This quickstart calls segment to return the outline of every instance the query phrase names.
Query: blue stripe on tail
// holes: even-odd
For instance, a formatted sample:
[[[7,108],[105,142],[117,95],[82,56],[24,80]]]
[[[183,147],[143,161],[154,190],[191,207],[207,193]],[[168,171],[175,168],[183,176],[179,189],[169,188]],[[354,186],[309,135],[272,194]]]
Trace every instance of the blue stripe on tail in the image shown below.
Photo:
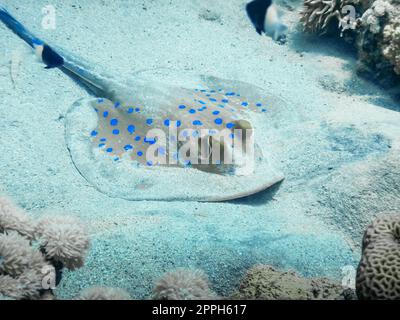
[[[34,47],[34,43],[35,44],[43,43],[43,41],[37,38],[30,32],[19,22],[3,7],[0,6],[0,20],[10,29],[27,43],[32,47]]]

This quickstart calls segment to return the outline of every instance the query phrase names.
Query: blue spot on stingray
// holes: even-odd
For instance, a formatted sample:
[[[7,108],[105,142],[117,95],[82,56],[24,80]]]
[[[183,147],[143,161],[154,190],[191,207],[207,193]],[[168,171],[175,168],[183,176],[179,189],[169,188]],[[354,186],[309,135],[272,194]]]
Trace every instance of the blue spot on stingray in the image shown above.
[[[222,99],[224,100],[220,100],[224,103],[228,103],[230,101],[226,99]]]
[[[209,100],[213,102],[216,102],[218,100],[214,98],[210,98]]]
[[[153,162],[151,161],[147,161],[147,165],[150,166],[154,165],[153,164]]]
[[[256,105],[257,107],[261,107],[263,105],[261,103],[257,103]]]
[[[118,120],[117,119],[113,119],[110,121],[110,125],[113,126],[119,125],[118,124]]]
[[[146,120],[146,124],[151,125],[153,123],[153,119],[150,118]]]
[[[223,120],[220,118],[218,118],[213,121],[218,125],[222,124]]]
[[[193,137],[197,137],[199,134],[199,132],[197,131],[193,131],[192,135]]]
[[[108,111],[104,111],[103,114],[104,119],[105,118],[108,117]]]
[[[195,124],[197,126],[198,125],[202,125],[202,122],[200,120],[196,120],[192,122],[194,126]]]
[[[115,160],[113,161],[118,161],[119,159],[119,157],[117,157],[113,159]]]
[[[102,98],[100,98],[96,101],[99,103],[103,103],[104,101],[104,99]]]
[[[204,104],[202,105],[207,104],[203,101],[201,100],[197,101],[201,104]]]
[[[225,94],[227,95],[225,96],[232,96],[236,94],[234,92],[230,92]]]
[[[127,113],[133,113],[134,109],[132,108],[128,108],[127,111]]]
[[[219,103],[218,107],[223,108],[225,108],[225,106],[220,104]]]
[[[100,148],[101,148],[105,146],[105,145],[106,144],[102,143],[97,146]]]
[[[232,133],[228,136],[232,139],[234,138],[234,134]]]
[[[142,151],[138,151],[137,154],[139,157],[143,156],[143,152]]]
[[[213,115],[217,115],[221,112],[219,111],[213,111],[212,113]]]
[[[165,155],[166,151],[164,147],[159,147],[158,149],[158,153],[161,155]]]
[[[140,141],[141,137],[140,136],[136,136],[135,139],[135,141]]]
[[[127,131],[131,134],[135,132],[135,126],[133,125],[128,125],[127,130]]]
[[[185,109],[187,107],[185,105],[181,105],[180,104],[179,109]]]
[[[266,109],[262,109],[262,112],[266,112],[267,110]]]
[[[96,108],[94,108],[95,112],[98,112],[98,109]]]
[[[212,93],[213,93],[217,92],[214,90],[209,91]]]
[[[94,130],[91,132],[91,136],[93,137],[97,136],[98,132]]]
[[[120,102],[116,102],[114,106],[116,108],[120,107]]]
[[[115,129],[111,132],[115,135],[117,135],[121,132],[117,129]]]
[[[102,142],[104,142],[108,139],[105,138],[101,138],[100,141]]]
[[[247,105],[248,107],[248,103],[246,102],[242,102],[242,104],[241,105],[246,107]]]
[[[180,127],[181,125],[181,121],[179,120],[177,121],[176,122],[176,127]]]
[[[199,90],[202,92],[206,92],[206,90],[202,89],[203,90]]]
[[[168,127],[169,127],[170,123],[170,121],[171,120],[168,119],[164,120],[164,125]]]
[[[108,148],[107,147],[106,152],[111,153],[113,150],[113,148]]]
[[[133,146],[128,144],[129,145],[125,145],[124,148],[126,151],[133,149]]]
[[[227,123],[226,127],[229,129],[233,128],[235,125],[234,123]]]
[[[191,109],[190,108],[189,113],[193,114],[197,112],[195,111],[197,110]]]
[[[135,112],[140,112],[140,108],[135,108]]]

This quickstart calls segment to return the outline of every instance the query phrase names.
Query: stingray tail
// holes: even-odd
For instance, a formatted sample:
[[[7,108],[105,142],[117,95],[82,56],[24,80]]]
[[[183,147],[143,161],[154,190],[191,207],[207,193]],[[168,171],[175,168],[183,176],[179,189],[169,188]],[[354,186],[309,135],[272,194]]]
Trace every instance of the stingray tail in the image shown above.
[[[34,44],[39,43],[43,43],[43,41],[34,36],[31,32],[27,30],[24,26],[13,17],[4,7],[0,6],[0,19],[5,25],[22,39],[30,46],[34,49]]]

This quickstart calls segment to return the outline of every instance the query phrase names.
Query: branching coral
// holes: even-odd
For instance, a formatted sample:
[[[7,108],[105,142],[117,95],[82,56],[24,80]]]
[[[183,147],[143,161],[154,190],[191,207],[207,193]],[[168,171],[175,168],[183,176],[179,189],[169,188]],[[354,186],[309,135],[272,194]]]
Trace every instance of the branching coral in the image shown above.
[[[38,225],[21,209],[17,207],[7,198],[0,198],[0,295],[15,299],[37,299],[44,295],[49,296],[49,286],[47,276],[56,274],[64,267],[73,269],[82,265],[85,253],[88,247],[88,237],[82,226],[76,221],[66,217],[46,218],[41,220]]]
[[[58,216],[54,217],[46,217],[39,220],[38,225],[36,229],[37,235],[40,240],[41,246],[47,258],[60,262],[67,268],[72,270],[81,267],[83,264],[86,252],[89,246],[89,241],[84,227],[74,218],[63,216]]]
[[[357,294],[360,299],[400,299],[400,214],[388,215],[379,216],[367,229],[363,237],[362,252],[362,257],[358,267],[356,281],[356,288]]]
[[[156,300],[198,300],[215,299],[216,295],[210,288],[209,282],[207,276],[200,270],[179,269],[175,271],[167,273],[157,282],[153,291],[153,298]]]

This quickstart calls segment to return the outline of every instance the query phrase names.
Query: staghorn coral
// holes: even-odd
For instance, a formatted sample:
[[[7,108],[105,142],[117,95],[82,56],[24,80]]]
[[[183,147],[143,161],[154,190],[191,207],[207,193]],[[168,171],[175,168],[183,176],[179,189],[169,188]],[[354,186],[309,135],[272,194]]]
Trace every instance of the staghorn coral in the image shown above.
[[[37,235],[40,239],[40,243],[47,258],[52,259],[61,263],[69,269],[73,270],[82,266],[83,264],[86,252],[89,246],[89,242],[87,234],[83,226],[79,222],[78,220],[71,217],[61,216],[57,216],[55,217],[46,217],[39,220],[36,230]]]
[[[14,299],[55,299],[51,291],[52,287],[48,282],[48,276],[60,274],[63,267],[74,268],[82,264],[84,254],[88,246],[88,237],[76,220],[61,217],[42,219],[37,226],[23,210],[15,206],[9,199],[2,197],[0,201],[0,295]]]
[[[400,214],[385,214],[378,217],[367,229],[364,235],[362,245],[362,256],[357,270],[356,283],[356,291],[359,299],[400,299]]]
[[[248,270],[241,283],[238,290],[231,296],[232,299],[247,300],[319,300],[326,299],[330,300],[343,299],[352,299],[351,295],[346,292],[343,287],[327,279],[320,278],[312,279],[303,278],[293,272],[284,272],[276,270],[271,266],[259,264],[254,266]]]
[[[153,291],[153,299],[158,300],[200,300],[215,299],[216,295],[210,288],[208,279],[202,270],[179,269],[172,272],[167,273],[157,282]]]
[[[94,286],[96,287],[91,287],[83,290],[79,295],[79,296],[74,299],[78,300],[131,300],[130,296],[125,290],[118,288],[105,287],[99,286]]]

